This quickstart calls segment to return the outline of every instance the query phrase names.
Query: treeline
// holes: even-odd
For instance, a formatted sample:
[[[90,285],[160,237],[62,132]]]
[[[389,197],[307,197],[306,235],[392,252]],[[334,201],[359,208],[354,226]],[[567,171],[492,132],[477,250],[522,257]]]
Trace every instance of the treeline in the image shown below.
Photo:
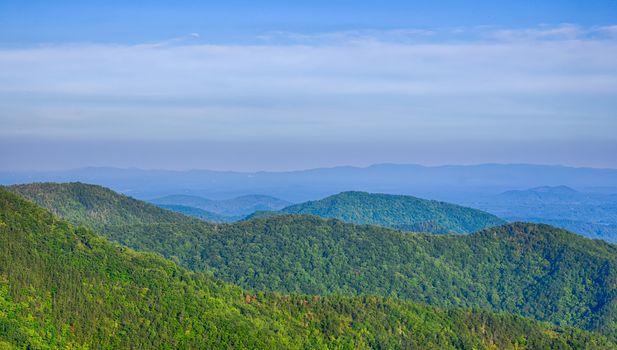
[[[110,239],[137,249],[156,252],[195,271],[206,271],[215,276],[250,290],[327,295],[377,295],[409,300],[442,307],[479,308],[522,315],[560,325],[574,326],[615,336],[617,327],[617,250],[615,246],[601,241],[594,241],[545,225],[518,223],[501,226],[470,235],[439,235],[406,233],[375,226],[360,226],[308,216],[296,215],[267,217],[229,225],[214,225],[179,216],[168,217],[168,213],[152,218],[152,211],[162,209],[146,207],[142,220],[141,207],[131,205],[136,201],[123,196],[116,198],[127,202],[121,205],[135,220],[106,219],[116,202],[108,199],[114,193],[95,186],[73,184],[24,186],[36,194],[30,197],[45,205],[39,198],[53,197],[58,203],[57,208],[70,208],[57,212],[73,222],[89,224]],[[75,211],[62,203],[75,203],[72,191],[61,187],[77,187],[91,207]],[[87,195],[89,187],[97,190]],[[98,191],[108,191],[101,197]]]
[[[252,349],[261,348],[310,349],[314,348],[351,349],[374,348],[455,349],[581,349],[606,349],[615,345],[601,335],[539,323],[516,316],[461,309],[446,310],[378,297],[327,297],[249,292],[217,280],[202,273],[191,272],[153,254],[140,253],[112,243],[84,228],[77,228],[11,193],[0,189],[0,346],[4,348],[27,349],[81,348],[86,349],[129,348],[141,349],[214,348]]]

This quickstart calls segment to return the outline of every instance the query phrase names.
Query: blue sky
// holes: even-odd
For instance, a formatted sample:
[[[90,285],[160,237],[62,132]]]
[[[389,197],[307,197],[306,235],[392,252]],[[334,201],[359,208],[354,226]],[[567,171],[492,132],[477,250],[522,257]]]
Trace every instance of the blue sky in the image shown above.
[[[617,168],[617,28],[617,1],[434,1],[421,4],[405,1],[222,2],[52,1],[0,1],[0,168],[9,170],[63,168],[95,165],[185,169],[277,170],[339,165],[365,165],[382,162],[451,164],[527,162]]]
[[[469,27],[483,25],[522,28],[534,27],[542,24],[555,25],[570,23],[585,26],[613,25],[617,14],[617,2],[610,0],[580,1],[565,0],[465,1],[313,1],[155,1],[43,1],[39,0],[21,1],[2,0],[0,4],[2,30],[0,40],[3,44],[23,45],[37,43],[84,42],[135,43],[155,41],[197,32],[210,42],[251,42],[259,35],[267,31],[326,32],[360,29],[440,28]]]

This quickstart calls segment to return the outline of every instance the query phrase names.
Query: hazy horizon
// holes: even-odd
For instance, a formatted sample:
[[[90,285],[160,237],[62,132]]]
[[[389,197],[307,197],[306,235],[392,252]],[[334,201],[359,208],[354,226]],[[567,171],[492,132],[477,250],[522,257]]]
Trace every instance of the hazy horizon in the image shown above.
[[[0,348],[18,349],[168,349],[458,349],[617,348],[617,0],[441,0],[185,1],[77,0],[0,0]]]
[[[46,170],[58,170],[88,167],[107,167],[182,170],[197,169],[252,172],[257,171],[285,171],[340,166],[355,166],[364,167],[381,163],[418,164],[426,166],[494,164],[529,164],[600,168],[617,168],[617,159],[614,155],[617,142],[566,142],[554,144],[542,142],[532,143],[506,143],[499,148],[480,142],[471,142],[456,143],[438,142],[415,144],[387,143],[309,144],[305,143],[285,144],[256,143],[223,143],[195,142],[177,143],[155,142],[151,143],[90,141],[79,142],[35,140],[31,144],[20,140],[0,139],[0,171]]]
[[[149,171],[167,171],[180,172],[203,171],[221,172],[244,173],[251,174],[264,172],[267,173],[278,173],[297,172],[326,169],[347,168],[364,169],[381,166],[415,166],[427,168],[466,167],[499,166],[520,166],[543,167],[552,167],[578,169],[609,170],[617,170],[617,167],[576,166],[560,164],[534,163],[515,162],[509,163],[490,162],[461,164],[448,163],[434,164],[411,163],[389,162],[378,162],[367,164],[341,164],[301,168],[275,169],[249,169],[245,170],[239,169],[217,168],[167,168],[147,167],[125,166],[93,165],[85,165],[76,167],[56,168],[44,168],[4,169],[0,168],[0,172],[30,173],[45,172],[66,172],[77,171],[87,169],[103,169],[126,170]]]
[[[105,166],[180,169],[201,168],[243,171],[301,169],[342,165],[365,165],[386,162],[427,164],[532,163],[617,168],[617,2],[582,3],[576,1],[458,2],[449,0],[420,4],[391,0],[377,4],[347,1],[300,3],[265,1],[256,6],[239,0],[217,4],[189,1],[181,5],[157,0],[145,6],[128,2],[0,2],[0,170],[61,169],[88,166]]]

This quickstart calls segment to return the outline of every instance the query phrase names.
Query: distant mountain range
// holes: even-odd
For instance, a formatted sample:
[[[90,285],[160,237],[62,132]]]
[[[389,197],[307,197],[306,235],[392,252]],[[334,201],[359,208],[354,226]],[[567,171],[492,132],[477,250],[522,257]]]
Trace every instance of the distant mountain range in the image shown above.
[[[11,184],[37,182],[68,182],[77,181],[102,185],[141,199],[152,199],[168,195],[185,194],[215,199],[222,199],[258,193],[265,194],[296,203],[320,198],[346,191],[362,191],[380,193],[403,194],[455,202],[462,202],[483,195],[492,195],[511,190],[520,190],[534,187],[563,185],[587,192],[617,193],[617,170],[522,164],[494,164],[459,166],[437,166],[431,167],[415,165],[380,164],[364,168],[352,167],[340,167],[282,172],[260,172],[248,173],[200,170],[182,171],[105,168],[86,168],[62,171],[0,172],[0,184]]]
[[[285,214],[301,214],[314,215],[326,218],[334,218],[351,223],[379,225],[407,231],[441,233],[470,233],[485,228],[503,224],[506,222],[493,215],[477,210],[443,202],[422,199],[411,196],[376,194],[361,192],[344,192],[320,200],[291,205],[287,202],[268,196],[245,196],[230,200],[216,201],[194,196],[178,195],[169,196],[151,201],[160,207],[211,222],[231,222],[247,219]],[[159,203],[182,203],[183,205]]]
[[[199,219],[205,221],[213,223],[227,223],[242,220],[245,216],[227,216],[214,213],[198,208],[189,206],[168,204],[157,204],[158,207],[179,213],[188,216],[194,217]]]
[[[547,223],[573,231],[591,238],[598,238],[617,243],[617,194],[583,193],[567,186],[543,186],[524,190],[514,190],[495,195],[482,196],[470,201],[463,201],[464,204],[481,209],[511,221],[526,221]]]
[[[443,235],[407,233],[371,225],[356,225],[304,215],[279,215],[229,224],[212,224],[174,213],[97,186],[81,184],[35,184],[8,188],[50,209],[68,221],[87,225],[109,239],[136,249],[155,252],[197,272],[202,271],[250,290],[314,294],[325,298],[330,295],[377,295],[418,302],[449,309],[460,307],[512,313],[565,326],[573,326],[602,333],[610,337],[617,337],[617,246],[600,241],[593,241],[550,226],[525,223],[508,224],[467,235]],[[44,227],[41,223],[25,224],[14,220],[35,220],[44,216],[38,209],[31,213],[8,213],[1,219],[10,223],[13,231],[31,226],[33,234]],[[51,220],[49,230],[60,233],[66,225]],[[110,266],[102,270],[113,274],[123,263],[109,262]],[[134,257],[130,260],[148,272],[153,268]],[[68,241],[78,244],[82,237],[70,234]],[[64,255],[76,249],[62,243]],[[183,277],[180,281],[192,286],[198,283]],[[593,337],[587,348],[603,338]],[[154,281],[146,285],[155,289],[159,282]],[[36,267],[34,271],[46,271],[50,268]],[[371,333],[376,323],[367,323]],[[41,241],[40,247],[48,247],[47,241]],[[19,206],[31,207],[17,200]],[[79,286],[84,278],[78,275]]]

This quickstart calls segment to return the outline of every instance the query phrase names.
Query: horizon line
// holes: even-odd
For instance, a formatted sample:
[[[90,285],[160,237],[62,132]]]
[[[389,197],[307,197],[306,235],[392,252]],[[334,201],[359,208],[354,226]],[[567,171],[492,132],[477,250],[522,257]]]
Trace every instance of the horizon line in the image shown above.
[[[53,169],[22,169],[18,170],[4,169],[0,169],[0,173],[34,173],[57,172],[68,172],[92,169],[123,170],[150,171],[173,172],[183,173],[190,172],[213,172],[228,173],[247,174],[270,173],[287,173],[346,168],[359,169],[367,169],[380,166],[409,166],[427,168],[462,167],[503,166],[523,166],[546,167],[580,169],[585,169],[617,171],[617,168],[606,167],[580,166],[562,164],[532,163],[517,162],[513,163],[499,163],[495,162],[464,164],[457,164],[447,163],[436,165],[431,165],[416,163],[406,163],[385,162],[381,163],[375,163],[363,166],[344,164],[331,166],[313,167],[296,169],[280,170],[264,170],[244,171],[224,169],[200,168],[173,169],[157,168],[123,167],[120,166],[90,165],[78,167]]]

